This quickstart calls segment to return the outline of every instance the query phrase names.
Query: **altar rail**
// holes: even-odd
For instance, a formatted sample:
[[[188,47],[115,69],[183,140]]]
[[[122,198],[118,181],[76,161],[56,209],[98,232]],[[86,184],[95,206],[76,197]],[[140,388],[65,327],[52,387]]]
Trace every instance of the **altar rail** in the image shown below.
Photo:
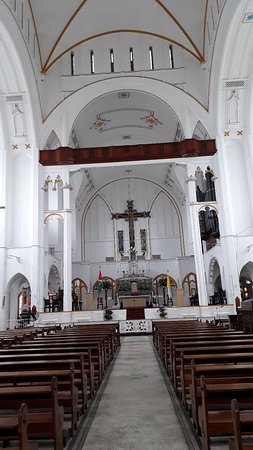
[[[152,320],[140,319],[142,320],[131,320],[119,321],[119,326],[120,334],[124,335],[125,334],[137,334],[135,333],[142,334],[152,334]]]

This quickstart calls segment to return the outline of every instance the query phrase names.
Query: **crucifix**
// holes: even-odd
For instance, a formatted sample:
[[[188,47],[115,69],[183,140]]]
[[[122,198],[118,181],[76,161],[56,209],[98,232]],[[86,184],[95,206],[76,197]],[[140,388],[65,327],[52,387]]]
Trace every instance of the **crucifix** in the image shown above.
[[[135,241],[134,222],[139,218],[145,218],[150,217],[150,211],[139,212],[135,209],[133,203],[135,202],[132,200],[128,200],[127,203],[127,211],[126,209],[124,213],[118,213],[112,214],[112,219],[122,219],[122,218],[129,223],[129,235],[130,255],[130,259],[131,261],[135,260],[136,253],[135,246]]]

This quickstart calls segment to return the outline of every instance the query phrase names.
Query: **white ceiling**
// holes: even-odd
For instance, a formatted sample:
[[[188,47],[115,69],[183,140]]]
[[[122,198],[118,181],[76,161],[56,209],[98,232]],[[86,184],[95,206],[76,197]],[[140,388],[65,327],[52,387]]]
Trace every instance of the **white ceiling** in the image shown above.
[[[41,65],[45,74],[58,57],[71,48],[100,35],[108,35],[128,30],[132,32],[160,36],[164,39],[174,43],[184,49],[200,62],[204,60],[204,40],[208,0],[108,0],[104,1],[98,0],[30,0],[32,10],[36,25],[41,56]]]
[[[203,62],[206,19],[208,0],[67,0],[29,0],[33,14],[37,32],[37,38],[41,61],[41,71],[47,76],[64,54],[84,43],[94,40],[98,42],[100,36],[109,36],[116,40],[119,34],[126,33],[141,39],[141,35],[148,39],[152,36],[175,46],[186,52],[186,60],[198,66]],[[178,120],[170,109],[158,99],[145,93],[131,91],[129,97],[125,99],[119,99],[116,93],[110,93],[99,98],[81,112],[74,126],[74,139],[69,141],[72,147],[87,147],[121,145],[175,141],[178,124]],[[50,97],[53,92],[52,85],[50,89]]]
[[[115,180],[128,179],[131,187],[131,181],[135,179],[149,180],[170,191],[171,193],[178,203],[183,205],[185,201],[185,191],[186,165],[172,162],[171,163],[151,162],[146,161],[141,163],[129,163],[126,165],[120,164],[104,164],[103,167],[89,167],[89,169],[73,169],[70,180],[71,184],[75,189],[76,195],[76,206],[78,210],[82,209],[82,204],[86,196],[90,193],[92,193],[102,186]],[[133,191],[131,194],[134,195]]]
[[[174,142],[178,126],[178,120],[174,113],[163,103],[158,99],[150,95],[135,91],[121,91],[107,94],[96,100],[80,113],[75,123],[73,128],[79,147],[92,147],[125,145],[147,143]]]

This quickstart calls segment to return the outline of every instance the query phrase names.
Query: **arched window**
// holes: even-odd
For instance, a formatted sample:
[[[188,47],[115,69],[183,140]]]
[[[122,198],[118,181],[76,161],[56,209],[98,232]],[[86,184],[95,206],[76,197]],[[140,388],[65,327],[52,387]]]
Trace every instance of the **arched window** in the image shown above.
[[[184,290],[185,297],[191,297],[196,295],[198,290],[197,289],[197,281],[196,274],[191,272],[192,273],[188,273],[184,278],[182,282],[182,286]]]
[[[72,295],[73,309],[76,310],[80,310],[84,309],[85,295],[88,290],[86,284],[82,279],[76,278],[72,281]]]

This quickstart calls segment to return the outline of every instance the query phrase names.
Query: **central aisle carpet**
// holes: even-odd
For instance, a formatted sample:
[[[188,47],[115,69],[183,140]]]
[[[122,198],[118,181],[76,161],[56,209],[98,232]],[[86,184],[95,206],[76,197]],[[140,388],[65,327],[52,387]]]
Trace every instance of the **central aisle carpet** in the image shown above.
[[[97,410],[82,450],[189,450],[185,439],[176,415],[169,395],[158,365],[149,336],[132,336],[123,338],[122,345],[108,382]]]

